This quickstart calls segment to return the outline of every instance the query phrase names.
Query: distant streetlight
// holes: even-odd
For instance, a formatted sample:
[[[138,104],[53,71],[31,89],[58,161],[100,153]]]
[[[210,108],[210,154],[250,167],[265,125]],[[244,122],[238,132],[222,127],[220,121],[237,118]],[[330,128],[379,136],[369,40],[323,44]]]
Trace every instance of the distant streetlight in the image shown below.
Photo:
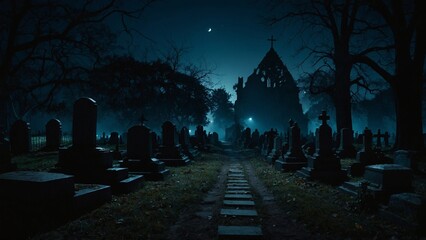
[[[249,116],[248,121],[253,121],[252,117],[250,117]]]

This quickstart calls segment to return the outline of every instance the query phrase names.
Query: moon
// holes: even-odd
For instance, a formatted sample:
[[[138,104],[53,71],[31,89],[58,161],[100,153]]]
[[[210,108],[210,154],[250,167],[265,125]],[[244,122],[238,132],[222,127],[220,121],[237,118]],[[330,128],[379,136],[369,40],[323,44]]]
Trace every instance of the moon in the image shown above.
[[[212,28],[210,28],[209,27],[208,32],[212,32]]]

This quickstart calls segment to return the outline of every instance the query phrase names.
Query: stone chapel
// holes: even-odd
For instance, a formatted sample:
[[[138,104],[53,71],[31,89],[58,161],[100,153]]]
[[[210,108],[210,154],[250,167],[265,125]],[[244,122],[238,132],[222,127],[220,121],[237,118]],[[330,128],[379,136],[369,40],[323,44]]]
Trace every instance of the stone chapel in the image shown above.
[[[264,131],[274,127],[279,131],[286,132],[289,125],[288,122],[290,118],[297,122],[303,134],[307,134],[307,129],[308,119],[303,113],[302,106],[299,100],[299,90],[294,79],[275,50],[273,46],[275,40],[272,36],[269,40],[271,43],[271,47],[252,74],[248,77],[245,83],[242,77],[238,77],[238,82],[234,86],[237,96],[235,103],[235,115],[236,120],[243,125],[248,118],[253,122],[252,127]]]

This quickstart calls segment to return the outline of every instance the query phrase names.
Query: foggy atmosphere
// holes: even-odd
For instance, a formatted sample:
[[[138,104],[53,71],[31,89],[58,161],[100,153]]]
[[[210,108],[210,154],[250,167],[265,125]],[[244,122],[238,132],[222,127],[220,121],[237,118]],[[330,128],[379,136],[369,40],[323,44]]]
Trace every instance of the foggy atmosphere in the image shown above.
[[[300,0],[74,0],[0,0],[0,227],[0,239],[422,239],[426,237],[426,84],[425,64],[426,42],[426,5],[417,0]]]

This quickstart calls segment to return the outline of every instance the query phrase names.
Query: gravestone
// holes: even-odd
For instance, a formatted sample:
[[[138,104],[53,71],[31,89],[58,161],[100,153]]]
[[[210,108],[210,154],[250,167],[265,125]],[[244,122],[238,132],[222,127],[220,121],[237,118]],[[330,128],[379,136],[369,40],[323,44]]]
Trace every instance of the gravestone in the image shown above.
[[[10,239],[26,239],[30,236],[43,230],[47,227],[51,228],[53,224],[63,224],[75,217],[94,209],[111,200],[111,188],[105,185],[83,184],[75,185],[75,180],[74,176],[56,173],[24,171],[15,171],[6,173],[0,174],[0,196],[1,200],[0,209],[1,214],[0,221],[2,228],[2,238],[10,236]]]
[[[51,151],[55,151],[58,150],[61,144],[62,134],[61,122],[57,119],[52,119],[47,122],[47,123],[45,127],[46,129],[46,145],[45,150]]]
[[[16,169],[16,164],[12,163],[11,160],[11,149],[9,141],[5,137],[2,132],[1,134],[0,132],[0,173],[2,173],[12,171]]]
[[[337,155],[341,158],[353,158],[355,157],[357,153],[355,148],[353,145],[353,139],[352,130],[348,128],[342,128],[340,134],[340,141],[339,148],[337,152]]]
[[[30,127],[29,123],[26,122],[22,120],[18,120],[11,126],[10,133],[10,138],[11,152],[14,154],[21,154],[30,152],[31,144]]]
[[[111,132],[110,137],[108,143],[108,144],[112,145],[116,146],[115,145],[119,144],[119,136],[118,132]]]
[[[213,132],[211,138],[211,144],[214,145],[219,145],[219,136],[217,132]]]
[[[373,136],[374,138],[375,136],[377,140],[376,141],[376,148],[380,149],[382,146],[381,142],[381,138],[383,138],[386,136],[383,134],[381,134],[381,130],[379,128],[376,135],[375,133]]]
[[[243,146],[245,148],[249,148],[249,147],[251,143],[251,129],[247,127],[243,132],[242,134]]]
[[[289,171],[298,170],[307,165],[307,159],[304,154],[301,145],[300,129],[296,121],[290,129],[289,134],[289,149],[285,154],[282,159],[277,160],[275,163],[275,169],[285,171]]]
[[[266,153],[265,157],[266,157],[271,153],[274,148],[274,140],[277,134],[271,127],[271,129],[270,131],[266,133],[266,137],[267,145]]]
[[[123,144],[127,144],[128,134],[127,132],[123,132],[120,137],[122,141]]]
[[[274,165],[276,160],[282,155],[282,149],[283,145],[282,141],[282,137],[277,135],[274,139],[274,147],[268,156],[267,155],[266,161],[270,164]]]
[[[191,147],[191,142],[190,138],[189,129],[186,127],[182,127],[182,128],[179,135],[179,142],[181,146],[182,151],[185,155],[189,157],[190,160],[193,160],[200,155],[199,151]]]
[[[383,136],[384,140],[384,143],[385,147],[390,147],[389,141],[390,135],[388,131],[386,131]]]
[[[327,120],[329,120],[329,117],[326,113],[326,111],[322,111],[322,114],[317,118],[323,122],[318,129],[318,133],[316,137],[316,151],[312,156],[308,156],[308,160],[307,167],[303,168],[297,172],[300,176],[311,179],[317,179],[326,182],[334,184],[342,182],[346,177],[346,172],[341,170],[340,159],[333,153],[332,148],[333,141],[332,136],[332,132],[331,127],[327,124]]]
[[[355,195],[359,192],[361,187],[361,183],[365,182],[367,186],[367,191],[372,195],[374,200],[379,203],[387,203],[389,199],[390,195],[398,193],[408,192],[412,192],[412,177],[410,169],[396,164],[377,164],[375,165],[370,165],[365,167],[364,179],[354,182],[345,182],[339,189],[348,193]]]
[[[422,161],[422,157],[420,153],[415,151],[403,150],[398,150],[394,152],[394,163],[397,164],[407,167],[414,170],[417,170],[419,161]]]
[[[195,134],[196,139],[197,143],[196,146],[198,149],[199,150],[204,151],[202,150],[206,150],[206,139],[203,126],[199,125],[196,127]]]
[[[251,143],[249,147],[251,148],[255,148],[259,147],[260,143],[260,135],[258,129],[254,129],[256,130],[252,133],[251,138]],[[263,139],[262,140],[263,142]]]
[[[111,185],[113,192],[120,193],[127,193],[139,189],[142,184],[143,176],[139,175],[134,175],[128,176],[128,168],[119,168],[113,167],[113,155],[111,151],[102,148],[96,147],[97,104],[92,98],[80,98],[74,103],[73,116],[73,145],[68,148],[59,149],[59,158],[56,171],[68,174],[75,175],[77,182],[88,183],[94,183]]]
[[[356,162],[350,166],[350,174],[353,176],[360,176],[364,174],[364,170],[366,165],[372,165],[377,163],[377,157],[375,153],[372,148],[372,137],[373,135],[371,131],[366,127],[362,135],[363,138],[362,143],[363,141],[363,146],[362,150],[357,153],[356,158]]]
[[[158,150],[159,146],[159,142],[158,135],[153,131],[151,131],[150,136],[151,134],[152,145],[152,149],[153,153],[156,153]]]
[[[175,141],[176,139],[176,128],[174,124],[169,121],[165,121],[162,126],[162,144],[159,148],[159,152],[157,153],[156,157],[162,161],[168,166],[183,166],[188,164],[190,160],[189,161],[188,157],[181,152],[181,147],[179,143]]]
[[[169,170],[165,168],[165,164],[157,159],[151,157],[152,155],[152,141],[150,132],[150,129],[145,126],[137,125],[132,127],[128,131],[127,156],[128,157],[119,164],[123,167],[128,168],[130,172],[142,175],[149,180],[164,180],[165,176],[169,174]]]

